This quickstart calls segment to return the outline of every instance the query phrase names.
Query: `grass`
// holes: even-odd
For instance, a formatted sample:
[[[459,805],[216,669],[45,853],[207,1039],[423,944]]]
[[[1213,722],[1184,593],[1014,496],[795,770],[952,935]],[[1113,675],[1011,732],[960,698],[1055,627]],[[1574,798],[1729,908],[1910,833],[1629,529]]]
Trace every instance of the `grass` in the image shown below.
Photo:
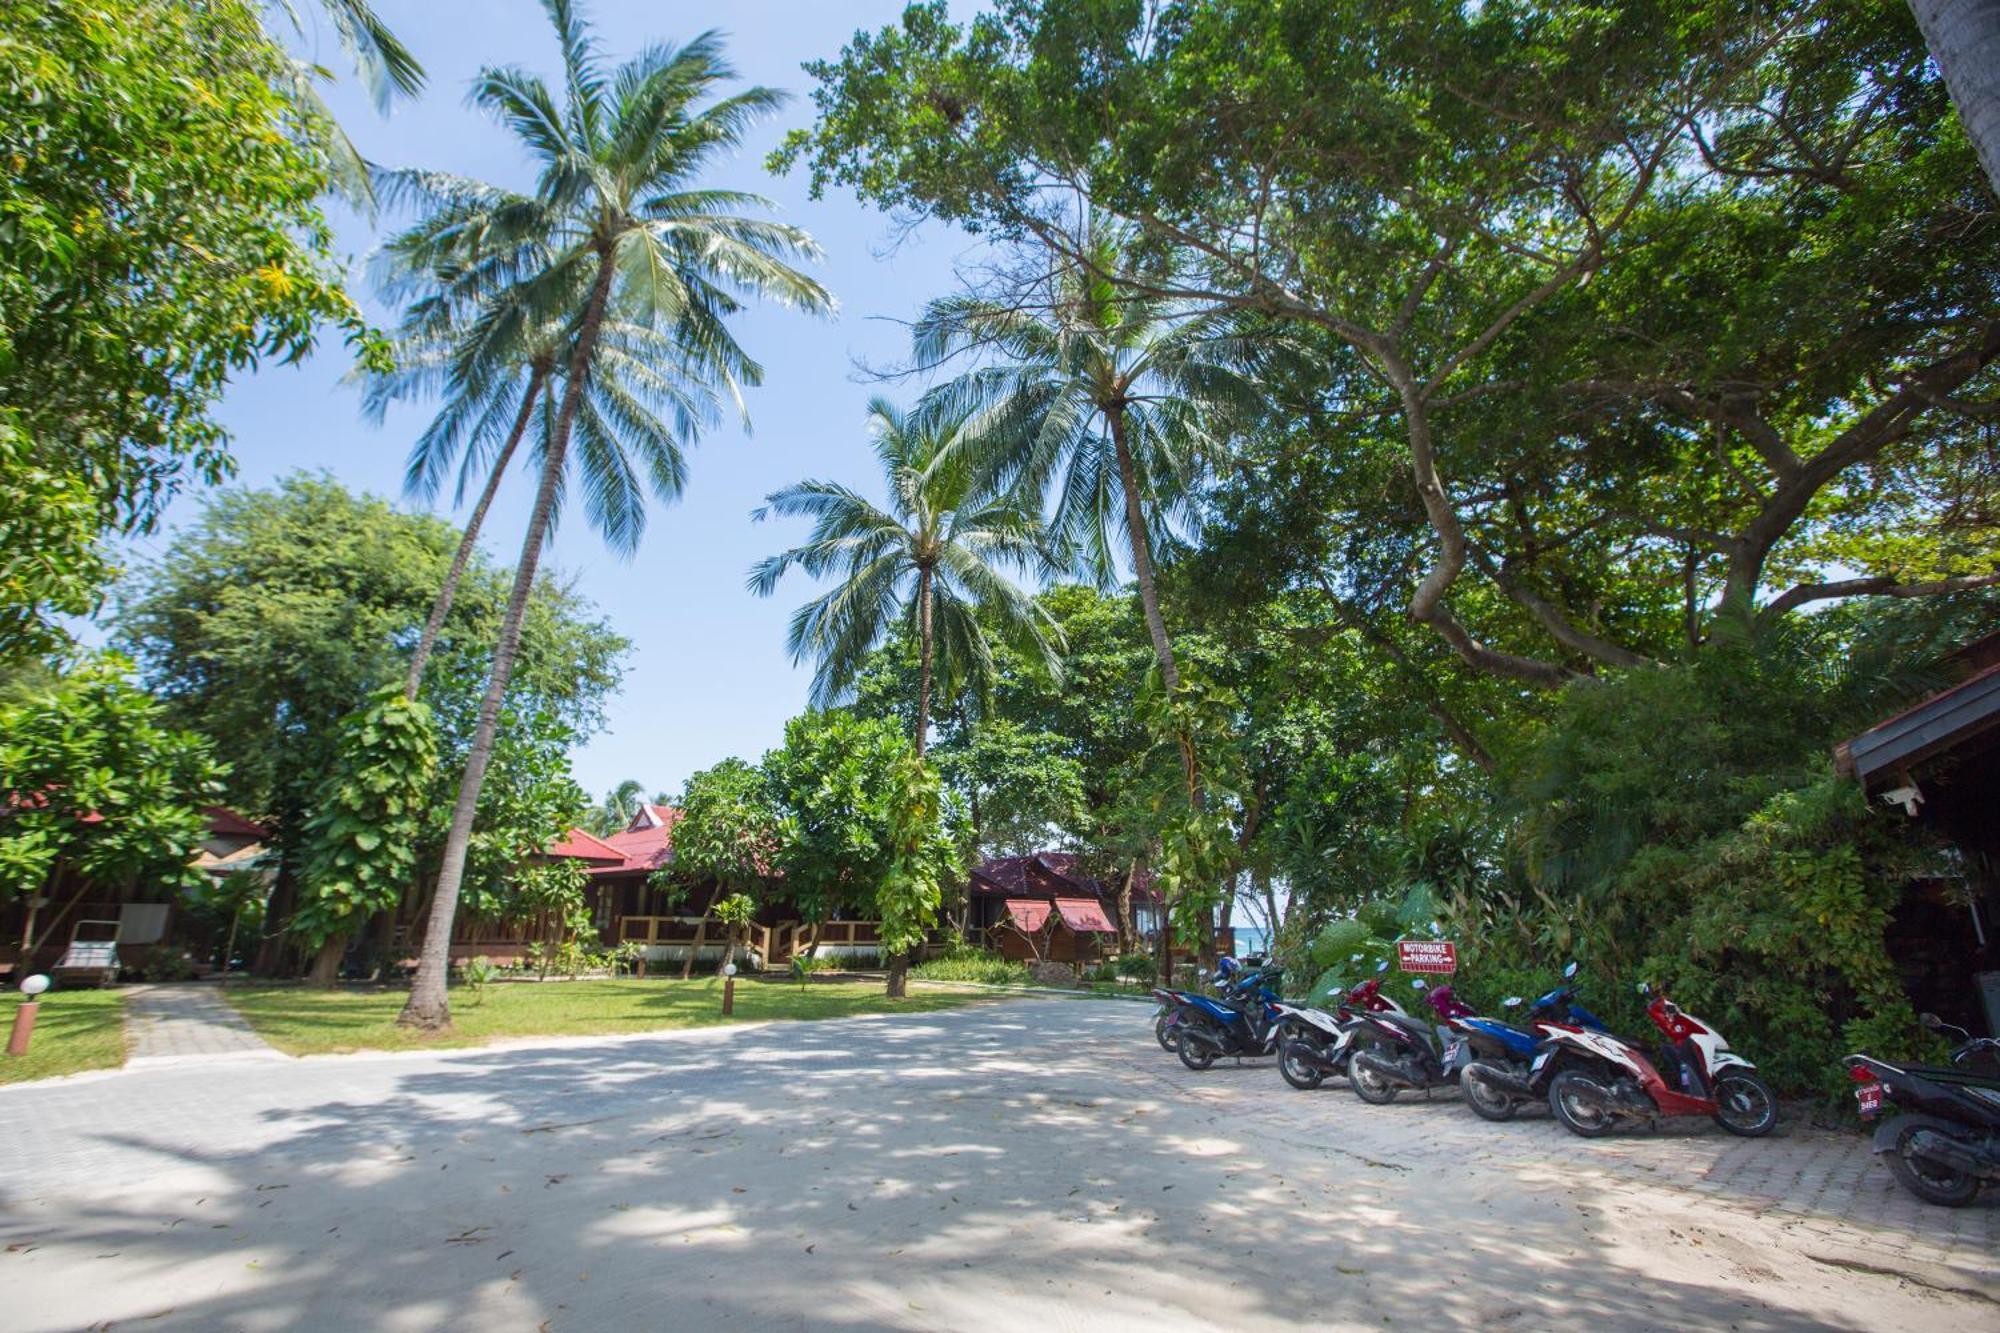
[[[120,990],[77,989],[50,992],[42,998],[29,1053],[21,1057],[0,1056],[0,1085],[123,1065],[126,1055],[123,1025],[125,997]],[[0,1005],[0,1022],[10,1031],[14,1018],[14,1005]]]
[[[223,994],[267,1042],[292,1055],[479,1045],[497,1039],[538,1036],[619,1034],[747,1021],[827,1019],[882,1012],[917,1013],[958,1006],[982,998],[976,994],[914,993],[902,1000],[888,1000],[879,982],[814,982],[803,986],[788,980],[738,980],[733,1020],[720,1015],[721,983],[710,978],[690,980],[632,979],[489,985],[479,1003],[465,990],[453,989],[451,1031],[431,1037],[396,1026],[407,992],[401,988],[315,990],[294,986],[229,987]]]

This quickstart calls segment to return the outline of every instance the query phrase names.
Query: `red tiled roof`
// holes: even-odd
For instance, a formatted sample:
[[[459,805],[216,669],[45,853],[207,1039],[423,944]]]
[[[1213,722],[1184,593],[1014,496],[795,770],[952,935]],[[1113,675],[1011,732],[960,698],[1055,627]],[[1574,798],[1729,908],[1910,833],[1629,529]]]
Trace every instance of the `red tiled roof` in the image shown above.
[[[661,826],[630,828],[601,840],[621,858],[617,863],[593,867],[590,873],[595,876],[654,871],[664,866],[671,860],[673,826],[680,821],[680,811],[652,806],[665,817]]]
[[[1047,922],[1052,906],[1048,901],[1030,899],[1009,899],[1006,904],[1013,926],[1029,935],[1038,932]]]
[[[269,830],[228,808],[219,806],[208,806],[203,811],[209,818],[209,832],[219,836],[242,837],[261,839],[269,837]]]
[[[1116,929],[1108,919],[1101,905],[1096,900],[1058,897],[1053,902],[1064,923],[1072,930],[1078,932],[1116,933]]]
[[[1013,897],[1031,894],[1052,897],[1059,894],[1108,900],[1116,895],[1120,885],[1105,883],[1081,873],[1081,858],[1071,853],[1048,851],[1022,856],[990,858],[972,870],[968,892],[975,897]],[[1140,903],[1157,902],[1152,871],[1142,869],[1133,882],[1133,900]]]
[[[549,846],[544,853],[549,856],[596,862],[613,863],[622,862],[625,853],[580,828],[571,828],[563,839]]]

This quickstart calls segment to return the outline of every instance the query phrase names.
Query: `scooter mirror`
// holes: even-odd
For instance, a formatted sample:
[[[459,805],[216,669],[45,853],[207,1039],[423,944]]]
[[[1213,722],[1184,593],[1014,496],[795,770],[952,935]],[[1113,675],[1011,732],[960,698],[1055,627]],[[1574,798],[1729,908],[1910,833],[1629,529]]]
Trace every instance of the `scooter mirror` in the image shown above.
[[[1378,963],[1376,970],[1378,974],[1385,972],[1389,966],[1388,961],[1385,959]]]
[[[1573,960],[1568,963],[1563,971],[1563,975],[1566,979],[1575,977],[1578,971],[1578,963]]]
[[[1935,1031],[1943,1026],[1942,1020],[1935,1013],[1925,1012],[1919,1015],[1919,1023],[1927,1029]]]
[[[1424,983],[1421,978],[1412,978],[1411,983],[1412,988],[1420,990],[1423,989]]]
[[[1511,1008],[1518,1007],[1524,1002],[1522,997],[1518,996],[1511,996],[1503,998],[1502,1003],[1503,1007]]]

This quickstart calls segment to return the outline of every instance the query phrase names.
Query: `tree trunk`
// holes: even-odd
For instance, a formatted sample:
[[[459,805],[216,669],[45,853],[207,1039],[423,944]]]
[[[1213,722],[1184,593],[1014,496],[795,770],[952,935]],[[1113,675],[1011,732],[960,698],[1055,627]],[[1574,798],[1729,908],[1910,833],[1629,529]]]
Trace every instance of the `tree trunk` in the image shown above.
[[[52,901],[58,887],[63,869],[62,862],[58,859],[51,866],[47,880],[38,892],[31,893],[20,947],[19,964],[22,969],[29,970],[35,943],[35,925],[39,910],[45,900]]]
[[[480,790],[494,750],[500,714],[519,646],[524,619],[561,481],[569,436],[587,381],[614,276],[609,254],[600,252],[593,288],[588,299],[558,417],[546,449],[541,478],[466,765],[454,807],[416,977],[399,1022],[425,1030],[440,1030],[450,1022],[447,990],[449,946]]]
[[[890,998],[901,998],[907,995],[907,976],[912,951],[901,951],[890,958],[886,989],[886,995]]]
[[[1180,679],[1172,646],[1163,619],[1134,461],[1126,442],[1124,413],[1122,407],[1113,407],[1107,413],[1120,479],[1135,577],[1146,625],[1164,682],[1170,692],[1179,690]]]
[[[1132,901],[1135,881],[1141,865],[1135,857],[1121,881],[1116,900],[1119,954],[1123,956],[1131,953],[1134,940],[1133,913]]]
[[[933,655],[932,604],[931,591],[933,572],[929,567],[919,567],[918,601],[920,640],[920,689],[915,728],[914,749],[920,759],[925,751],[930,711]]]
[[[242,908],[238,907],[233,913],[220,965],[221,972],[226,977],[230,971],[234,948],[242,915]]]
[[[2000,5],[1991,0],[1909,0],[1911,8],[1982,165],[1991,188],[2000,195]]]
[[[320,947],[311,965],[307,979],[309,984],[316,987],[330,988],[338,982],[340,965],[346,951],[347,941],[346,936],[329,937]]]
[[[684,962],[681,978],[684,981],[690,979],[699,949],[705,941],[706,921],[713,912],[721,892],[721,887],[719,882],[713,890],[705,907],[693,941],[690,945],[688,954]]]
[[[1263,896],[1268,916],[1267,927],[1270,936],[1268,952],[1275,955],[1280,925],[1279,912],[1272,878],[1267,870],[1253,871],[1253,881]]]
[[[446,578],[435,599],[426,624],[413,654],[404,686],[404,698],[413,701],[417,698],[427,663],[454,601],[457,589],[477,547],[477,541],[484,520],[511,459],[531,420],[545,380],[546,369],[538,364],[533,368],[521,407],[504,446],[494,461],[491,472],[470,516]]]

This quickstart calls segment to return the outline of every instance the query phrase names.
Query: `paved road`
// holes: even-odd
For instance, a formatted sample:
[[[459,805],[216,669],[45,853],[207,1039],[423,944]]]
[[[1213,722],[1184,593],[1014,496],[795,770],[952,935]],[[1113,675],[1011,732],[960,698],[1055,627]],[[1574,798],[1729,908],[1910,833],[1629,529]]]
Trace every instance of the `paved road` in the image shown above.
[[[747,1329],[1374,1327],[1407,1321],[1520,1328],[1994,1328],[2000,1321],[1992,1263],[2000,1211],[1908,1208],[1854,1139],[1809,1133],[1743,1144],[1712,1131],[1582,1143],[1544,1119],[1491,1128],[1454,1104],[1365,1107],[1346,1092],[1291,1093],[1268,1065],[1190,1074],[1152,1044],[1140,1006],[1076,1001],[1017,1001],[943,1013],[409,1055],[159,1066],[0,1091],[0,1329],[650,1329],[716,1321]]]

